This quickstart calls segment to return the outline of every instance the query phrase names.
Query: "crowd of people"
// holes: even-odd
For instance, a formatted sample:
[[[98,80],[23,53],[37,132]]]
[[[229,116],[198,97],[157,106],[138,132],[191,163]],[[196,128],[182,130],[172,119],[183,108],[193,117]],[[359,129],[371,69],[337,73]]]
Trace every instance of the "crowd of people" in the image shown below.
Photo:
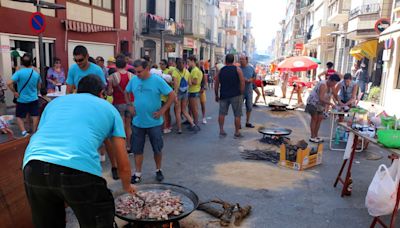
[[[33,133],[25,154],[23,165],[27,196],[32,209],[34,223],[38,227],[51,227],[64,222],[64,201],[73,209],[81,225],[91,226],[96,223],[96,215],[104,215],[103,224],[111,224],[113,220],[114,204],[102,175],[100,162],[107,152],[111,165],[111,173],[114,180],[121,179],[122,185],[127,192],[135,193],[134,184],[141,182],[145,143],[148,138],[152,148],[155,165],[155,179],[160,182],[165,178],[162,169],[163,146],[163,134],[174,132],[179,135],[188,132],[183,130],[183,125],[187,124],[187,130],[195,134],[202,130],[200,124],[207,124],[206,111],[206,89],[214,88],[215,100],[219,105],[218,123],[220,138],[228,135],[224,127],[226,117],[231,106],[234,117],[234,138],[242,138],[242,111],[245,105],[245,128],[255,128],[251,121],[251,113],[261,94],[257,89],[265,87],[265,82],[257,76],[260,70],[250,65],[248,57],[242,54],[236,64],[234,55],[228,53],[225,58],[225,64],[217,63],[211,67],[210,61],[198,60],[195,56],[191,56],[185,61],[181,58],[167,60],[163,58],[157,65],[147,56],[134,61],[127,55],[121,54],[108,58],[106,64],[103,56],[91,57],[85,46],[76,46],[73,51],[74,64],[66,72],[62,66],[60,59],[55,58],[53,66],[46,71],[46,87],[41,89],[42,81],[36,68],[32,66],[32,56],[25,54],[21,60],[22,66],[7,83],[0,79],[0,108],[4,109],[4,93],[7,88],[14,93],[16,108],[16,121],[23,137]],[[328,63],[327,68],[319,77],[325,76],[325,81],[321,78],[311,92],[304,110],[311,115],[311,142],[319,143],[323,141],[318,135],[320,125],[329,106],[336,107],[350,107],[356,103],[359,83],[354,81],[351,74],[339,75],[333,68],[333,64]],[[51,101],[46,96],[47,92],[58,91],[65,84],[67,96],[62,96]],[[128,154],[134,155],[135,169],[131,171]],[[282,81],[287,83],[289,77],[288,73],[282,73]],[[361,70],[357,70],[356,77],[362,78],[366,74]],[[298,85],[297,89],[301,95],[303,85]],[[93,209],[89,209],[98,204],[104,205]],[[8,133],[7,129],[6,125],[1,131]],[[286,86],[282,94],[286,98]],[[257,96],[254,102],[253,96],[255,91]],[[52,181],[46,181],[50,175]],[[27,122],[30,129],[25,128]]]

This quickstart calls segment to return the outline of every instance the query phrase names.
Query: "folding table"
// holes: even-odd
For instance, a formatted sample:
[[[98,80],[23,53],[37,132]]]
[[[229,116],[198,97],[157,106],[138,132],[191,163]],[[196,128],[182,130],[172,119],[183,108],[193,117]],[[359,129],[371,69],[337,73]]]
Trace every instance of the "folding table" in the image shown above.
[[[377,142],[378,141],[374,138],[369,137],[350,127],[345,123],[339,123],[340,126],[353,133],[354,133],[354,137],[352,149],[349,159],[344,159],[343,163],[337,176],[334,185],[335,188],[339,182],[343,185],[341,196],[342,197],[346,195],[350,195],[348,189],[350,183],[350,179],[352,174],[351,171],[355,153],[359,137],[362,138],[374,144],[384,151],[385,151],[391,154],[389,157],[391,159],[399,159],[400,154],[400,150],[394,149],[385,148]],[[379,216],[374,218],[370,226],[373,227],[378,223],[384,227],[394,228],[400,201],[400,186],[399,184],[397,195],[395,207],[391,215],[391,219],[390,226],[385,225]],[[342,179],[342,174],[345,168],[348,161],[349,162],[346,173],[344,179]]]

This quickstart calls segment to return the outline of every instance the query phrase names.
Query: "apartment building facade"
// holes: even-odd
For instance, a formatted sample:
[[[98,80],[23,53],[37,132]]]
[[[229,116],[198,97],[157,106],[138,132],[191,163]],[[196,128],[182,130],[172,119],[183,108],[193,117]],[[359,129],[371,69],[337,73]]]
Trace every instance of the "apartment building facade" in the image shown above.
[[[160,59],[176,58],[181,56],[183,50],[184,25],[182,21],[183,0],[135,0],[135,14],[134,19],[135,31],[134,35],[135,45],[135,58],[140,58],[146,55],[150,57],[153,63],[159,63]]]
[[[133,0],[48,0],[48,2],[64,5],[67,8],[63,10],[55,10],[43,9],[42,12],[45,16],[46,23],[47,25],[43,35],[43,44],[45,56],[45,66],[52,66],[54,57],[60,58],[64,69],[73,63],[72,51],[76,45],[85,45],[88,49],[90,55],[94,57],[101,56],[107,58],[120,52],[131,53],[133,42]],[[38,36],[30,29],[29,23],[32,12],[36,12],[36,7],[29,3],[16,2],[9,0],[0,0],[0,13],[3,23],[0,23],[0,73],[5,79],[9,78],[20,63],[20,56],[26,52],[32,54],[35,60],[35,66],[40,65]],[[4,23],[9,22],[18,20],[18,23]],[[8,103],[12,96],[8,94]]]

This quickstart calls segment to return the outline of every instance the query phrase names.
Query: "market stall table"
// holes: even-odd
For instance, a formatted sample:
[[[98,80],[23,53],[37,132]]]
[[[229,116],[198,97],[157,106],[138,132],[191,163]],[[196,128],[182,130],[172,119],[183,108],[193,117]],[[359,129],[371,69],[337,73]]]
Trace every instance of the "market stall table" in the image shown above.
[[[333,111],[335,110],[331,111],[332,118],[331,119],[330,139],[329,142],[329,149],[333,151],[345,151],[345,148],[337,148],[333,147],[332,142],[335,141],[334,136],[335,122],[338,116],[339,117],[341,115],[348,115],[349,113],[350,112]],[[361,148],[360,150],[356,150],[356,152],[360,152],[364,150],[364,139],[362,138]],[[344,142],[346,141],[342,141],[340,142]]]
[[[377,140],[361,133],[360,131],[355,130],[350,127],[345,123],[339,123],[338,125],[353,133],[354,137],[352,148],[350,155],[348,159],[344,159],[342,166],[335,180],[334,187],[336,187],[339,182],[343,185],[341,196],[350,195],[348,190],[351,180],[351,171],[355,153],[359,137],[363,139],[374,144],[385,151],[391,154],[388,158],[394,159],[398,159],[400,155],[400,150],[394,149],[386,148],[379,144]],[[394,227],[395,220],[396,218],[400,200],[400,185],[399,185],[397,194],[396,203],[395,207],[391,216],[391,221],[389,227]],[[387,227],[381,220],[379,217],[375,217],[370,227],[374,227],[378,223],[382,225],[383,227]],[[345,179],[342,179],[342,174],[346,165],[349,160],[349,162],[345,177]]]

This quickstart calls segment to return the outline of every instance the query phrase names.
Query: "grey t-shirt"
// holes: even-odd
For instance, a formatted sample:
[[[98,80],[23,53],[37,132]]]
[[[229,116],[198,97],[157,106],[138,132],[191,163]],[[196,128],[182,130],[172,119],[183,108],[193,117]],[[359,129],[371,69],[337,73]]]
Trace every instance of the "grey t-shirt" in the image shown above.
[[[240,67],[241,71],[242,70],[244,78],[247,80],[252,78],[256,78],[256,74],[254,68],[252,66],[248,65],[245,67]],[[251,90],[253,89],[252,84],[253,83],[246,82],[245,87],[246,90],[251,89]]]

